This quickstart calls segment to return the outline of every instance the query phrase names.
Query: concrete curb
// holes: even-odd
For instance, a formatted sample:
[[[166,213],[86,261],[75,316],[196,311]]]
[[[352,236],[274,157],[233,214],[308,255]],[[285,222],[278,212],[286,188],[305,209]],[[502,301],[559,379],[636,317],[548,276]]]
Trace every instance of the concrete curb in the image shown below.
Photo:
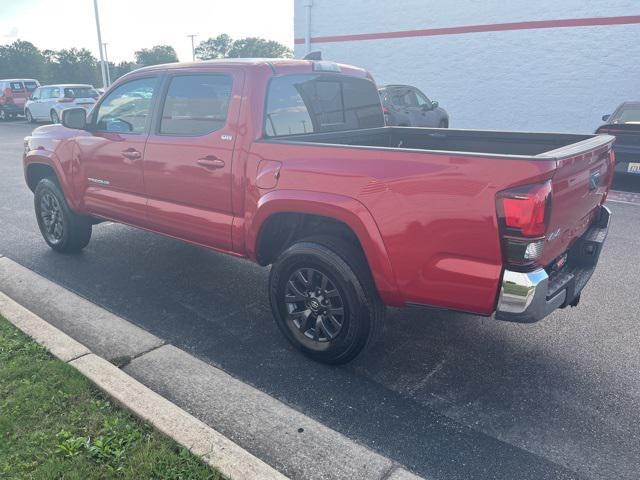
[[[0,313],[19,329],[49,350],[57,358],[73,366],[104,392],[133,413],[200,457],[208,464],[233,480],[286,480],[286,477],[221,434],[183,410],[154,392],[106,360],[90,352],[87,348],[0,292]]]
[[[421,478],[409,472],[399,463],[354,440],[274,397],[166,342],[162,339],[13,261],[8,258],[0,258],[0,289],[6,296],[0,304],[0,312],[6,311],[9,318],[16,318],[16,325],[41,343],[51,348],[53,353],[86,373],[93,382],[123,405],[199,455],[208,463],[231,475],[233,480],[249,478],[266,479],[287,477],[298,480],[417,480]],[[242,462],[226,461],[221,455],[229,451],[235,456],[242,452],[259,465],[264,465],[270,474],[248,469]],[[183,426],[183,413],[193,420],[189,429]],[[156,402],[167,413],[157,417]],[[208,435],[196,435],[203,429],[214,429]],[[245,469],[239,472],[232,470],[240,465]],[[141,398],[140,389],[150,394]]]

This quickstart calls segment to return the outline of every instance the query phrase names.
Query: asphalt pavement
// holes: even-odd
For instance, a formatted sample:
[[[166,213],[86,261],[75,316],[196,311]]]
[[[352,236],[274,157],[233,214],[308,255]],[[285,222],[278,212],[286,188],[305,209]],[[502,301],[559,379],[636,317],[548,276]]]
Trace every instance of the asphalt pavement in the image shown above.
[[[122,225],[107,223],[95,226],[92,241],[81,255],[70,256],[53,253],[40,237],[34,217],[32,195],[24,183],[21,161],[22,139],[33,128],[23,122],[0,123],[0,253],[125,318],[165,340],[220,368],[334,429],[419,473],[439,479],[537,479],[544,478],[637,479],[640,466],[640,336],[637,325],[640,315],[640,279],[636,249],[640,244],[640,204],[610,202],[614,215],[609,238],[598,267],[577,308],[558,311],[537,325],[516,325],[468,315],[412,309],[389,309],[383,343],[345,367],[329,367],[311,362],[292,350],[276,329],[268,307],[266,285],[268,270],[244,261]],[[616,179],[616,188],[640,192],[640,178]]]

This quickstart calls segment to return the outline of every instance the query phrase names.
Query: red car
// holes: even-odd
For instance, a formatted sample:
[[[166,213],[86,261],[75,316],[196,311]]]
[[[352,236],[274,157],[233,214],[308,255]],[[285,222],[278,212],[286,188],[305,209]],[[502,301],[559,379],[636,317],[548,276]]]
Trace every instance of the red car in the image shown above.
[[[32,94],[40,85],[38,81],[33,79],[0,79],[0,121],[13,119],[17,116],[23,116],[25,104]]]
[[[303,60],[228,60],[147,67],[122,77],[101,98],[87,119],[83,109],[66,110],[61,125],[40,126],[25,142],[24,163],[26,183],[34,193],[36,215],[43,237],[53,250],[77,253],[89,243],[93,225],[104,220],[121,222],[270,266],[269,292],[272,312],[280,329],[292,344],[316,360],[331,363],[348,362],[381,335],[385,306],[417,306],[462,311],[517,322],[535,322],[557,309],[575,304],[595,267],[608,230],[610,213],[604,205],[613,172],[612,136],[521,133],[386,127],[377,88],[368,72],[351,66]]]

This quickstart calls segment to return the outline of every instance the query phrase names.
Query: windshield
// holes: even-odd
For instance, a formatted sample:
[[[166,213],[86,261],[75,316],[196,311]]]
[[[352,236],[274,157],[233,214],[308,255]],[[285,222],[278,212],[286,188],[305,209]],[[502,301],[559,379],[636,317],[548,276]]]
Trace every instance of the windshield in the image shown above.
[[[98,92],[94,89],[90,87],[69,87],[64,89],[64,98],[96,98],[99,96]]]
[[[616,124],[640,124],[640,105],[634,105],[632,106],[627,106],[623,107],[617,112],[614,115],[609,122]]]
[[[384,126],[384,119],[378,93],[374,83],[368,79],[351,77],[342,75],[290,75],[273,78],[269,87],[265,120],[265,136],[270,137],[310,133],[340,131]]]

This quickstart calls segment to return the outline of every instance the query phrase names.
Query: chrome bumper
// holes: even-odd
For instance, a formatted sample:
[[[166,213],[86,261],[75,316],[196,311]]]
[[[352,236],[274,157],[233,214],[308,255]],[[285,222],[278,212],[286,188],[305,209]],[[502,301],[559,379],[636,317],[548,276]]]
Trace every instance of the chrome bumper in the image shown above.
[[[580,239],[578,239],[568,252],[567,267],[560,272],[553,273],[550,277],[546,270],[541,268],[531,272],[516,272],[508,270],[504,271],[498,302],[495,314],[495,319],[517,322],[532,323],[540,320],[558,308],[563,308],[569,305],[575,306],[579,300],[581,291],[589,280],[597,264],[601,250],[607,235],[611,213],[607,207],[602,206],[599,218]]]

